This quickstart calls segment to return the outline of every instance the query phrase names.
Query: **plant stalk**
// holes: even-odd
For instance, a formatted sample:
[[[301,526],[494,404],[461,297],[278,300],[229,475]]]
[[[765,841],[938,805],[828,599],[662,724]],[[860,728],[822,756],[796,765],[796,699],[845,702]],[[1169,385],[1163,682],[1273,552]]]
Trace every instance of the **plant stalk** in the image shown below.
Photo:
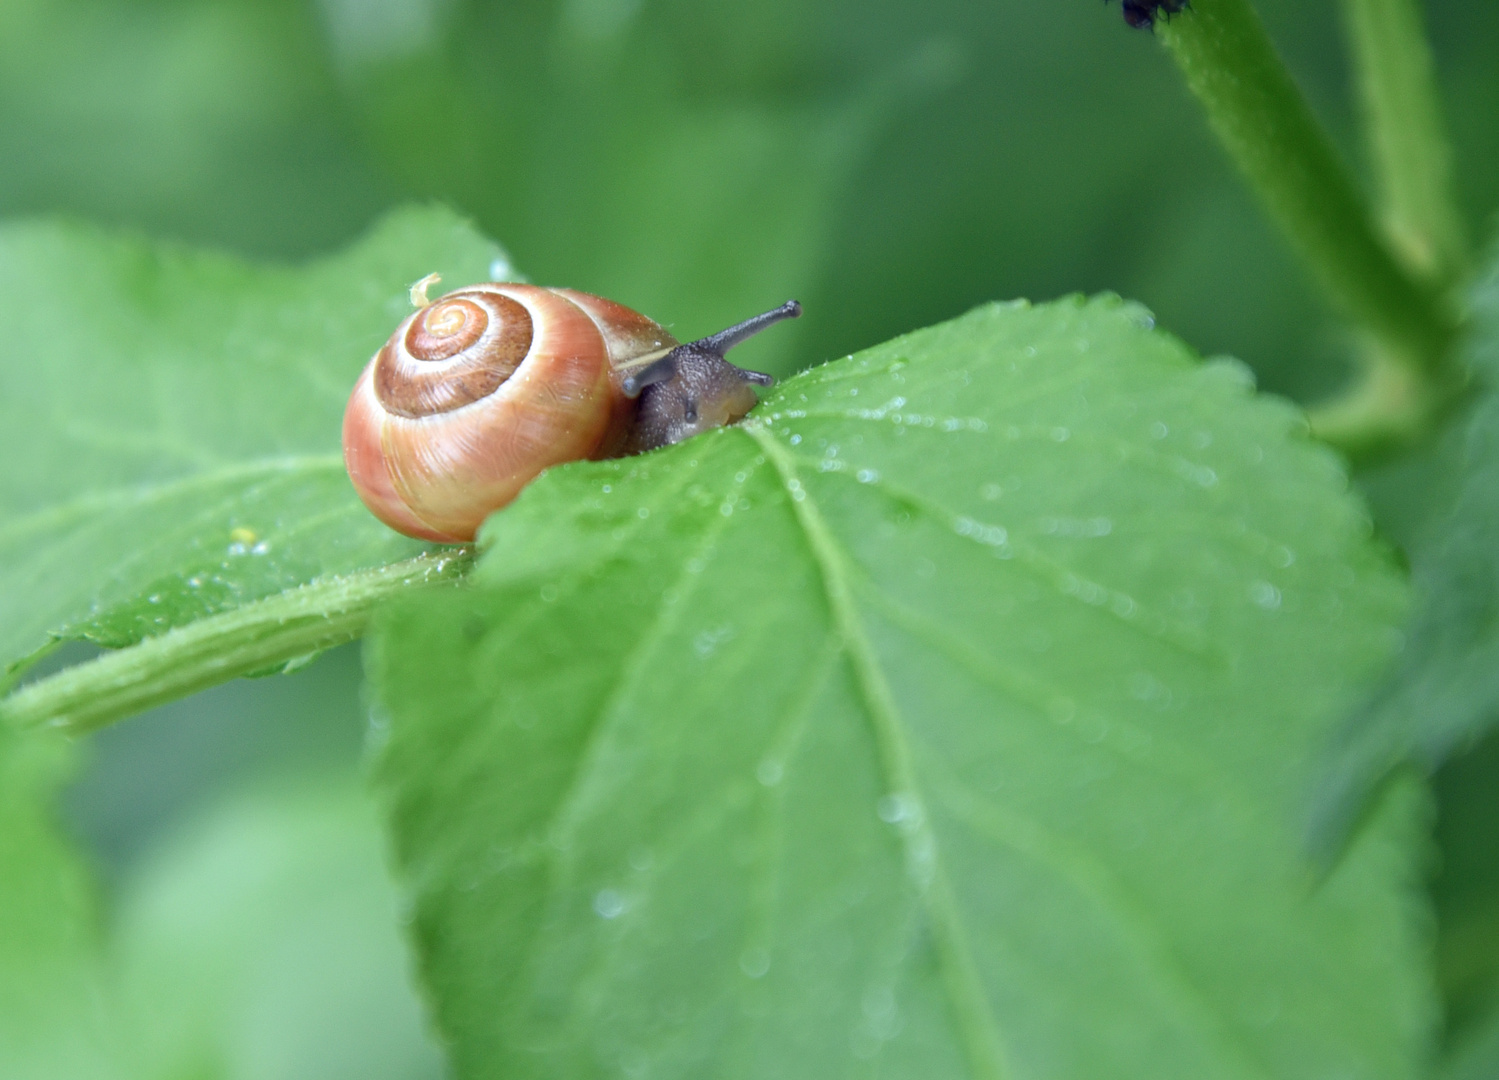
[[[376,603],[410,588],[460,580],[472,562],[466,554],[430,554],[393,565],[319,581],[190,624],[64,670],[25,686],[0,701],[0,721],[24,727],[50,727],[79,735],[238,677],[268,670],[361,637]]]
[[[1193,93],[1202,103],[1212,129],[1339,312],[1370,338],[1374,352],[1359,383],[1334,407],[1338,423],[1330,427],[1313,414],[1313,430],[1356,451],[1389,440],[1412,439],[1426,430],[1454,380],[1447,366],[1457,321],[1438,290],[1408,273],[1385,242],[1355,184],[1275,50],[1249,0],[1194,0],[1191,8],[1156,27]]]
[[[1343,10],[1354,57],[1365,125],[1378,186],[1380,213],[1386,234],[1409,271],[1439,288],[1449,289],[1461,282],[1469,266],[1469,251],[1452,186],[1451,151],[1439,101],[1431,52],[1415,0],[1343,0]]]

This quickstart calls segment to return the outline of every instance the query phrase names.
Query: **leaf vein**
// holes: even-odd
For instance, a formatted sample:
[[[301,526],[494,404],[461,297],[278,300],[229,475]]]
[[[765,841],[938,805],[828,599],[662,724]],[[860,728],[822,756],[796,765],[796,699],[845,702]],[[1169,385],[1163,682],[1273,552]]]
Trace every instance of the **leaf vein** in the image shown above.
[[[797,476],[794,457],[758,424],[739,429],[758,444],[776,468],[821,577],[826,599],[869,715],[879,755],[891,793],[917,798],[919,789],[899,711],[859,616],[848,575],[848,559]],[[984,988],[968,949],[965,932],[948,888],[936,840],[929,823],[919,811],[915,827],[902,832],[908,868],[932,927],[945,987],[965,1055],[975,1075],[1000,1080],[1015,1075]]]

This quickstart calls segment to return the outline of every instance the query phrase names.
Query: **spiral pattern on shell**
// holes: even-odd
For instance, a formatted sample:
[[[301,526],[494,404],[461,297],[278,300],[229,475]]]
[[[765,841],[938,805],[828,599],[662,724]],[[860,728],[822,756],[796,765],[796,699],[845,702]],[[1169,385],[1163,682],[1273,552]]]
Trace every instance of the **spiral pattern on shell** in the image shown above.
[[[369,363],[352,393],[344,420],[344,452],[349,473],[364,503],[385,523],[408,535],[444,542],[470,541],[487,514],[509,503],[528,482],[549,466],[573,460],[608,456],[619,450],[635,405],[619,388],[618,364],[677,344],[657,323],[612,301],[577,291],[516,284],[485,284],[451,292],[410,315]]]

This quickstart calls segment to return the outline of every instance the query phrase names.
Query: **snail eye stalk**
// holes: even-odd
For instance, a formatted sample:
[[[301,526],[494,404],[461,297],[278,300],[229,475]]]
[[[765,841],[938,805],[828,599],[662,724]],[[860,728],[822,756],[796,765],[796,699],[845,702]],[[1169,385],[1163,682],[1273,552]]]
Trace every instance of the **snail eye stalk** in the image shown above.
[[[665,356],[622,379],[622,390],[627,397],[634,398],[649,386],[667,382],[678,374],[680,360],[690,355],[709,354],[727,364],[724,355],[729,349],[779,322],[801,316],[802,310],[799,301],[789,300],[783,305],[734,325],[711,336],[678,346]],[[744,381],[763,386],[774,386],[774,376],[728,365],[738,372]]]
[[[797,300],[789,300],[784,304],[772,310],[746,320],[708,337],[692,343],[691,345],[723,356],[730,348],[759,333],[770,326],[785,320],[799,317],[803,311]]]

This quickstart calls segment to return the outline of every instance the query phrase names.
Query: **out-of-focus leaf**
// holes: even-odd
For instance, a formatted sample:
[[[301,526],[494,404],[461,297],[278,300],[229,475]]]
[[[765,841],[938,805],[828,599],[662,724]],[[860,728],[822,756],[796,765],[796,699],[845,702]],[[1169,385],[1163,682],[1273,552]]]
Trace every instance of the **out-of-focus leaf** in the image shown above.
[[[1408,1077],[1420,1060],[1430,1009],[1410,912],[1411,791],[1404,789],[1328,881],[1313,889],[1300,853],[1296,808],[1329,725],[1390,646],[1403,592],[1331,454],[1305,440],[1290,409],[1250,395],[1241,368],[1194,362],[1138,308],[1105,300],[992,306],[788,381],[747,423],[635,461],[564,467],[489,522],[479,588],[393,607],[372,639],[373,676],[390,723],[378,769],[400,865],[415,891],[417,939],[458,1076],[831,1076]]]
[[[378,828],[367,798],[349,775],[293,786],[282,783],[241,794],[203,816],[148,859],[122,891],[114,934],[123,995],[130,1004],[128,1028],[138,1080],[173,1080],[184,1077],[242,1080],[435,1080],[443,1074],[440,1053],[425,1034],[419,1006],[407,978],[406,950],[398,935],[397,900],[385,873]]]
[[[345,475],[340,450],[340,415],[359,370],[408,309],[406,285],[431,270],[444,271],[452,285],[487,279],[498,249],[445,210],[413,209],[394,214],[348,252],[299,268],[253,266],[227,257],[160,246],[67,224],[17,224],[0,229],[0,324],[6,325],[6,353],[0,376],[0,604],[0,663],[22,658],[52,636],[122,646],[318,579],[409,559],[428,548],[391,532],[363,509]]]
[[[812,288],[826,268],[838,197],[888,119],[952,83],[964,61],[962,49],[950,39],[906,41],[892,62],[836,80],[815,72],[812,29],[817,8],[782,0],[753,5],[647,5],[609,0],[509,4],[480,11],[411,2],[398,7],[433,10],[421,33],[398,32],[399,20],[371,17],[364,5],[324,2],[354,106],[385,166],[416,190],[434,191],[475,213],[489,230],[500,229],[535,279],[610,296],[673,327],[681,337],[702,336]],[[804,323],[746,344],[740,362],[784,373]]]
[[[0,724],[0,1076],[41,1080],[103,1080],[117,1075],[111,1021],[92,887],[81,861],[59,835],[50,813],[56,789],[71,769],[74,747],[52,733],[19,733]]]
[[[1220,157],[1157,47],[1102,3],[825,0],[728,5],[672,0],[509,0],[504,5],[439,0],[7,0],[0,16],[0,214],[56,209],[240,250],[300,255],[329,249],[401,195],[448,197],[509,242],[540,279],[599,289],[694,331],[797,294],[819,317],[747,346],[746,361],[786,364],[842,354],[992,297],[1110,287],[1143,297],[1197,347],[1245,357],[1273,387],[1314,395],[1336,378],[1315,335],[1321,319],[1303,280]],[[1488,0],[1450,0],[1430,12],[1472,218],[1490,214],[1499,199],[1499,69],[1492,63],[1499,27]],[[1267,24],[1315,104],[1356,155],[1334,4],[1260,0]],[[854,150],[829,174],[818,139],[795,136],[792,114],[828,120],[819,131],[849,136],[850,104],[869,103],[875,128],[841,144]],[[592,128],[603,116],[634,133],[628,187]],[[581,168],[559,173],[532,128],[599,149]],[[683,173],[638,168],[652,146],[707,146]],[[815,237],[792,232],[809,196],[817,201]],[[717,208],[682,196],[700,178]],[[595,65],[589,48],[619,60]],[[670,268],[682,252],[693,268]]]
[[[306,256],[346,242],[392,202],[391,187],[362,151],[338,100],[316,20],[300,0],[7,0],[0,8],[0,216],[63,211],[164,235],[265,254]]]
[[[1492,1080],[1499,1072],[1499,1010],[1496,1010],[1490,1019],[1489,1025],[1471,1040],[1458,1048],[1446,1063],[1440,1075],[1441,1080]]]
[[[353,768],[364,741],[367,718],[360,691],[363,674],[357,645],[336,648],[318,662],[276,679],[237,680],[105,729],[89,738],[89,761],[64,793],[62,812],[70,830],[87,847],[108,889],[217,793],[241,789],[268,775]]]
[[[1306,280],[1224,162],[1158,48],[1100,5],[1004,0],[988,4],[771,0],[750,6],[616,0],[521,0],[498,7],[413,0],[380,7],[324,0],[350,100],[382,162],[413,190],[434,192],[473,213],[538,276],[613,294],[695,333],[797,294],[818,317],[748,345],[745,361],[775,371],[873,343],[909,327],[947,318],[991,296],[1108,287],[1146,296],[1199,346],[1250,358],[1275,386],[1314,396],[1337,385],[1343,347],[1318,338],[1324,318]],[[1271,1],[1265,15],[1322,109],[1348,120],[1333,9]]]
[[[1319,795],[1315,828],[1320,841],[1335,841],[1362,806],[1370,788],[1401,762],[1413,758],[1433,768],[1455,749],[1475,740],[1499,718],[1499,481],[1499,261],[1495,263],[1473,292],[1471,325],[1466,350],[1469,367],[1478,382],[1472,401],[1434,448],[1367,479],[1380,519],[1404,545],[1410,560],[1417,604],[1401,656],[1391,675],[1350,718],[1335,744],[1329,774]]]
[[[1499,1008],[1495,1008],[1488,1017],[1486,1025],[1455,1047],[1439,1074],[1441,1080],[1492,1080],[1499,1072]]]
[[[1499,842],[1499,739],[1489,737],[1471,752],[1456,757],[1436,773],[1434,788],[1437,799],[1435,838],[1437,853],[1432,888],[1437,925],[1435,955],[1446,1015],[1446,1075],[1453,1080],[1488,1080],[1499,1073]]]

